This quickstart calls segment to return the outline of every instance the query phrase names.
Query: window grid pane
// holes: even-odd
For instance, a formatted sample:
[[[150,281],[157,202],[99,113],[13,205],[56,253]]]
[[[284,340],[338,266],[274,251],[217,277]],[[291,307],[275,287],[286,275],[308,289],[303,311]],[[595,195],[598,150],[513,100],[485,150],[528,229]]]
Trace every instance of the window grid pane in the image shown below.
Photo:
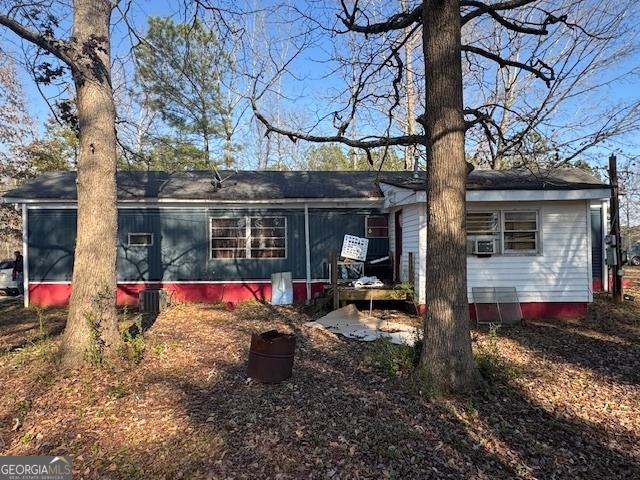
[[[250,237],[250,258],[286,258],[286,217],[252,217],[250,221],[251,228]]]
[[[211,259],[258,258],[286,258],[286,217],[239,217],[237,218],[210,218],[210,241]]]
[[[499,229],[499,217],[498,212],[468,212],[466,216],[466,227],[468,235],[492,235],[498,233]]]
[[[505,252],[538,252],[538,219],[537,212],[504,212],[504,240]]]
[[[223,259],[246,258],[246,217],[239,217],[237,218],[210,218],[211,259]]]
[[[388,216],[367,216],[365,220],[365,228],[366,234],[364,235],[368,238],[388,238]]]

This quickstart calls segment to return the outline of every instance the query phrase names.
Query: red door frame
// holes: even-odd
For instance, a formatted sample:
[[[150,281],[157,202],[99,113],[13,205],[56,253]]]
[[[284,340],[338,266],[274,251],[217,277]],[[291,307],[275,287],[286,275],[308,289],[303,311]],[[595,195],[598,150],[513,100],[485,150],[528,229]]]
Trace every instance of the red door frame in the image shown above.
[[[395,211],[394,221],[395,241],[394,275],[394,281],[400,281],[401,260],[402,252],[402,209]]]

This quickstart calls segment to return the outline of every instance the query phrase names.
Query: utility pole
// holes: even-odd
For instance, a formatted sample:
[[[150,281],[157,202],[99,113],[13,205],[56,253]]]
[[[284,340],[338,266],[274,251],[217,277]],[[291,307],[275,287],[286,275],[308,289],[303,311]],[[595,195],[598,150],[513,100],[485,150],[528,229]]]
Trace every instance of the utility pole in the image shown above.
[[[618,302],[622,302],[623,298],[623,289],[621,261],[622,261],[621,250],[620,220],[619,217],[619,189],[617,171],[617,157],[612,153],[609,158],[609,173],[611,189],[611,226],[610,235],[612,240],[611,245],[613,248],[613,260],[612,264],[613,288],[612,292],[614,301]]]

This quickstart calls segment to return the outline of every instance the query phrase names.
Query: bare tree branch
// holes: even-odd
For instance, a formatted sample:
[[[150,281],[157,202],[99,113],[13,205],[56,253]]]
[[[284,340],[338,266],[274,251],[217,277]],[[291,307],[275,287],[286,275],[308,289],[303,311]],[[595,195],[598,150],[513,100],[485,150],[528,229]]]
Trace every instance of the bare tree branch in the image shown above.
[[[539,0],[513,0],[489,4],[473,0],[463,0],[459,2],[462,8],[467,7],[474,7],[475,9],[461,17],[461,24],[463,25],[476,18],[486,13],[495,13],[502,10],[511,10],[531,4]]]
[[[539,59],[536,62],[540,67],[530,65],[515,60],[505,59],[498,55],[479,47],[468,45],[463,45],[461,49],[464,51],[482,56],[499,64],[500,67],[513,66],[527,71],[544,81],[549,86],[554,77],[554,73],[553,68],[547,65]]]
[[[420,21],[422,17],[423,6],[421,4],[409,12],[403,12],[393,15],[386,20],[382,22],[366,25],[360,25],[356,23],[356,16],[358,9],[356,1],[351,12],[349,12],[344,0],[340,0],[345,16],[338,15],[338,17],[349,31],[367,34],[379,34],[389,32],[395,30],[402,30]]]
[[[294,143],[299,140],[321,143],[340,143],[354,148],[358,148],[366,150],[379,147],[400,146],[405,146],[419,144],[425,144],[426,138],[424,135],[385,136],[380,137],[374,136],[365,137],[360,139],[354,139],[341,135],[326,136],[318,135],[314,135],[298,131],[288,130],[272,124],[260,111],[257,105],[256,98],[252,98],[251,101],[252,108],[255,116],[265,128],[267,137],[272,132],[288,137]]]
[[[30,30],[17,21],[5,15],[0,15],[0,24],[6,27],[22,38],[34,44],[58,58],[71,68],[75,70],[75,59],[69,53],[70,48],[67,42],[55,39]]]

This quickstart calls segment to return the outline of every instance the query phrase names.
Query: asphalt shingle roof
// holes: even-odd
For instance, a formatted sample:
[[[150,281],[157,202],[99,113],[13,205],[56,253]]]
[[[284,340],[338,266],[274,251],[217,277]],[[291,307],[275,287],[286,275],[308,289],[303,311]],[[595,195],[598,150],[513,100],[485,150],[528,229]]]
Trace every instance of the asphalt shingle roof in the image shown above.
[[[416,190],[424,188],[425,177],[423,172],[416,175],[410,172],[315,171],[311,172],[301,171],[279,172],[273,171],[240,171],[236,173],[221,172],[222,178],[228,177],[219,189],[214,186],[214,174],[210,171],[169,172],[153,171],[124,171],[117,174],[118,196],[119,200],[154,199],[199,200],[229,200],[233,201],[305,198],[313,199],[328,198],[362,198],[383,197],[378,182]],[[527,171],[485,171],[475,170],[468,177],[467,188],[471,190],[537,190],[546,189],[557,190],[603,188],[608,187],[584,170],[558,170],[534,175]],[[4,194],[7,199],[58,200],[75,201],[76,197],[76,172],[56,172],[46,174]]]
[[[522,169],[514,169],[512,170],[474,170],[467,177],[467,190],[566,190],[604,188],[609,188],[609,186],[584,169],[566,169],[542,170],[535,173]],[[415,190],[419,190],[424,188],[425,177],[423,172],[418,179],[409,176],[404,172],[390,172],[385,178],[381,178],[382,182],[392,185]]]

